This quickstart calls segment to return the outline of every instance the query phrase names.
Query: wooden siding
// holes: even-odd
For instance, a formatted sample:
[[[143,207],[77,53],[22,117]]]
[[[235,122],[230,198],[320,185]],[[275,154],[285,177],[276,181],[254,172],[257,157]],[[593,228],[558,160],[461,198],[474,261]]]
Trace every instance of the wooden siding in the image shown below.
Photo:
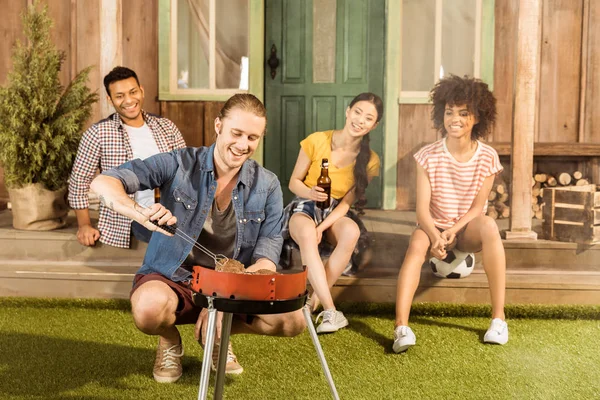
[[[587,36],[587,53],[586,76],[584,97],[585,99],[584,118],[583,141],[595,143],[600,143],[600,114],[598,110],[600,106],[600,2],[596,0],[589,0],[588,31],[583,33]],[[600,181],[595,181],[598,185]]]
[[[66,52],[66,59],[60,73],[61,84],[66,85],[82,69],[90,65],[94,66],[90,74],[89,85],[93,90],[97,90],[104,102],[106,94],[100,69],[102,38],[100,30],[101,0],[78,1],[74,0],[45,0],[49,7],[49,14],[54,21],[52,39],[58,48]],[[135,70],[145,91],[144,110],[153,113],[159,113],[158,90],[158,0],[132,1],[122,1],[122,43],[123,65]],[[6,84],[6,77],[12,66],[12,48],[17,38],[23,39],[21,17],[30,1],[26,0],[0,0],[0,6],[3,11],[3,20],[11,22],[0,27],[0,67],[0,84]],[[102,115],[100,103],[94,105],[92,116],[87,122],[85,127],[107,115]],[[0,198],[7,198],[2,169],[0,167]]]
[[[600,162],[597,147],[590,148],[590,143],[600,143],[600,115],[596,111],[600,104],[600,2],[593,0],[543,0],[542,21],[542,41],[539,91],[540,105],[537,111],[537,121],[534,171],[560,170],[556,163],[563,164],[563,171],[581,170],[594,183],[600,183]],[[512,138],[513,114],[513,106],[519,0],[495,1],[494,91],[497,101],[497,121],[488,141],[502,149],[509,149]],[[430,105],[422,104],[406,105],[399,105],[397,185],[396,206],[398,210],[415,209],[416,170],[412,155],[421,145],[433,141],[437,136],[431,133]],[[563,157],[586,157],[577,163]],[[509,158],[503,156],[502,163],[509,166]],[[502,151],[506,155],[510,155],[510,151]]]
[[[535,142],[577,142],[579,134],[579,110],[580,88],[581,53],[583,0],[553,0],[543,2],[542,9],[542,24],[541,65],[539,95],[539,121]]]
[[[497,120],[492,134],[490,140],[501,142],[510,142],[511,140],[513,113],[514,79],[516,58],[515,48],[517,40],[517,18],[519,5],[518,0],[495,1],[495,30],[494,53],[494,94],[497,100]]]
[[[416,207],[416,165],[413,156],[422,146],[438,139],[438,134],[434,128],[430,118],[431,106],[427,104],[400,104],[400,111],[399,120],[398,153],[397,172],[398,182],[397,186],[396,207],[397,210],[414,210]]]
[[[181,101],[162,101],[160,104],[160,114],[168,118],[175,123],[185,139],[187,146],[193,147],[208,146],[212,144],[215,140],[214,121],[223,106],[224,102],[203,102]]]

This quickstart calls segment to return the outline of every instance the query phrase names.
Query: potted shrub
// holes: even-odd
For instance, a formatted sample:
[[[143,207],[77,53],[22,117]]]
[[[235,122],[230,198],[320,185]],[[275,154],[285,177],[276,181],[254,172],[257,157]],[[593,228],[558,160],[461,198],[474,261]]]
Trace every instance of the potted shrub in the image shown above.
[[[91,114],[93,104],[99,97],[86,86],[91,66],[82,70],[70,83],[66,89],[60,84],[59,72],[66,57],[65,53],[57,49],[50,37],[52,22],[46,6],[40,7],[36,0],[22,16],[26,41],[16,43],[12,56],[13,69],[8,75],[6,86],[0,88],[0,165],[4,168],[5,180],[13,210],[13,226],[18,229],[48,230],[66,226],[67,205],[66,196],[68,178],[76,153],[84,124]]]

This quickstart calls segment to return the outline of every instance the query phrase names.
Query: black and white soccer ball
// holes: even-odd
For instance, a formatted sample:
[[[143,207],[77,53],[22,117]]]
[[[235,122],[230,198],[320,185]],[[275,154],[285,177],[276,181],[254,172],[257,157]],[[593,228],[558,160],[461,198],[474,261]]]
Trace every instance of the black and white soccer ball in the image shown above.
[[[447,251],[447,257],[443,260],[432,257],[429,262],[430,267],[435,275],[442,278],[458,279],[467,277],[472,273],[475,263],[475,258],[474,254],[460,251],[456,249]]]

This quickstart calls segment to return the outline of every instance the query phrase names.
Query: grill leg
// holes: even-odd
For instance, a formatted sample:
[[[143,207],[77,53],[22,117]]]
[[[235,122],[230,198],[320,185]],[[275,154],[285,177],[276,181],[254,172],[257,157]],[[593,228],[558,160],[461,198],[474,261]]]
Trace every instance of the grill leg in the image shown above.
[[[212,298],[208,297],[209,306],[208,307],[208,324],[206,341],[204,349],[199,391],[198,400],[206,400],[208,391],[210,373],[212,360],[211,358],[214,344],[217,312],[212,303]]]
[[[213,399],[218,400],[222,399],[226,365],[229,341],[233,315],[232,313],[223,313],[219,355],[216,375],[215,390]]]
[[[314,326],[311,317],[311,312],[308,306],[304,306],[302,309],[312,341],[320,361],[324,373],[329,385],[332,396],[334,400],[340,400],[331,374],[321,346]]]

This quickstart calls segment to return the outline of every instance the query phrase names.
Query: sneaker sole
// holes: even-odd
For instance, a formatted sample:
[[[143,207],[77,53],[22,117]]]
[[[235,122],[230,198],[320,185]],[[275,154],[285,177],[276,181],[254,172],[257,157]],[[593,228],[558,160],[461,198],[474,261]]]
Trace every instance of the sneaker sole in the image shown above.
[[[503,345],[507,343],[508,342],[508,338],[505,340],[488,339],[484,339],[484,343],[489,344]]]
[[[411,347],[415,345],[415,343],[411,344],[407,344],[400,346],[396,346],[396,343],[394,343],[393,347],[393,351],[396,353],[401,353],[406,351]]]
[[[233,370],[225,370],[225,374],[228,375],[238,375],[242,374],[244,370],[242,366],[241,368]],[[214,372],[216,372],[216,368],[213,364],[211,367],[211,371]]]
[[[159,376],[155,374],[153,374],[153,376],[156,382],[161,383],[174,383],[181,378],[182,375],[180,375],[176,377],[169,377]]]
[[[346,322],[337,328],[327,329],[322,329],[320,324],[319,326],[316,330],[317,333],[333,333],[338,331],[338,330],[348,326],[348,321],[346,321]]]

